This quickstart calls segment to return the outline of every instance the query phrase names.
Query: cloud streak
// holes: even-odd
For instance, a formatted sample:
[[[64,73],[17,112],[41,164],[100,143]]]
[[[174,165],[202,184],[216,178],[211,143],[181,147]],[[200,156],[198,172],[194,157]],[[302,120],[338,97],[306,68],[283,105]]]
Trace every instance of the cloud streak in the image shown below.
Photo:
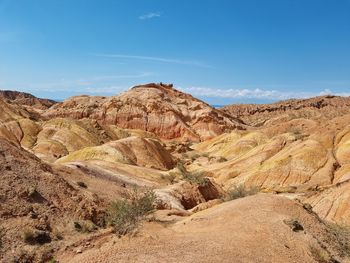
[[[161,17],[161,13],[159,12],[153,12],[149,13],[142,15],[138,17],[141,20],[146,20],[156,18]]]
[[[115,58],[127,59],[140,60],[150,61],[157,62],[173,64],[177,64],[184,65],[200,67],[205,68],[213,68],[207,64],[198,61],[188,60],[183,60],[167,58],[160,57],[146,56],[133,55],[117,54],[93,54],[98,57]]]
[[[154,75],[153,73],[149,72],[144,72],[144,73],[132,75],[113,75],[97,76],[92,78],[92,80],[97,80],[95,81],[101,80],[105,80],[122,79],[136,79],[140,78],[147,77]]]
[[[148,72],[142,72],[144,73],[125,75],[110,75],[92,76],[87,78],[67,79],[64,78],[57,80],[49,82],[33,83],[17,83],[13,85],[8,85],[14,87],[27,87],[27,92],[34,91],[43,91],[47,92],[66,91],[73,91],[82,93],[86,92],[91,93],[110,93],[122,91],[128,88],[126,87],[116,86],[115,83],[117,80],[128,79],[141,79],[146,78],[154,75],[154,73]],[[1,84],[4,86],[6,84]]]

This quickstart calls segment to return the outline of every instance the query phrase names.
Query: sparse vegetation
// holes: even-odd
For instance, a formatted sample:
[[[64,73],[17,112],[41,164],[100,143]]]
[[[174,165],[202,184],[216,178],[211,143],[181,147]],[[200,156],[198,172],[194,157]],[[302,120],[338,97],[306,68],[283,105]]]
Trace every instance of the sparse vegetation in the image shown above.
[[[43,244],[51,242],[51,239],[50,234],[44,231],[30,229],[26,229],[23,233],[23,239],[25,243],[32,245],[39,244]]]
[[[91,221],[85,220],[83,221],[75,221],[74,223],[74,227],[77,232],[86,233],[88,233],[93,232],[97,230],[97,226],[93,223]]]
[[[202,172],[189,172],[184,165],[185,164],[181,161],[180,160],[177,164],[177,168],[182,176],[184,180],[196,184],[200,186],[205,186],[209,183],[209,179],[204,177]]]
[[[173,184],[175,182],[176,178],[176,174],[171,172],[168,174],[167,180],[168,179],[171,184]]]
[[[26,229],[25,231],[24,229],[23,236],[23,240],[27,243],[32,243],[32,242],[34,239],[34,231],[30,229]]]
[[[142,219],[154,210],[154,203],[156,198],[154,192],[150,190],[140,194],[135,188],[129,199],[119,200],[111,203],[107,211],[108,216],[107,221],[109,224],[113,226],[115,232],[118,236],[122,236],[132,232],[138,228]]]
[[[159,177],[161,177],[161,179],[169,181],[170,184],[174,184],[176,180],[177,176],[178,175],[174,172],[170,172],[167,174],[163,174]]]
[[[300,128],[296,127],[292,127],[290,130],[290,132],[294,135],[297,140],[300,140],[306,137],[306,136]]]
[[[240,198],[242,198],[248,196],[257,194],[259,192],[259,188],[255,187],[248,188],[244,185],[238,185],[240,186],[235,186],[228,191],[227,201],[234,200]]]
[[[31,187],[30,188],[29,187],[27,191],[27,195],[29,198],[33,198],[38,195],[38,193],[36,187]]]
[[[319,263],[327,263],[331,262],[331,258],[329,254],[325,249],[319,248],[315,246],[313,246],[309,248],[313,258]]]
[[[5,231],[1,226],[0,229],[0,250],[3,246],[3,239],[5,235]]]
[[[64,238],[63,233],[59,230],[56,228],[55,227],[52,231],[52,233],[55,238],[55,239],[59,240],[63,240]]]
[[[348,226],[341,225],[332,223],[326,223],[330,230],[336,237],[338,241],[342,248],[342,251],[345,256],[350,257],[350,227]]]
[[[11,255],[11,261],[10,259],[9,263],[28,262],[34,262],[35,256],[33,252],[31,251],[24,250],[23,248],[19,248],[19,249],[15,251],[15,253]]]

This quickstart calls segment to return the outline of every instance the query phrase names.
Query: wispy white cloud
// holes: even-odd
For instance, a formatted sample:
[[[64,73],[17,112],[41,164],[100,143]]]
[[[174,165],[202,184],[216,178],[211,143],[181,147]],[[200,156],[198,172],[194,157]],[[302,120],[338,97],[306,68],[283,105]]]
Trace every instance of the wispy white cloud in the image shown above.
[[[44,82],[32,83],[18,83],[13,85],[6,85],[10,87],[26,87],[26,91],[37,91],[54,92],[61,91],[61,92],[74,90],[77,93],[108,93],[110,94],[127,89],[127,87],[117,87],[115,83],[117,80],[126,79],[139,79],[141,82],[143,78],[147,79],[146,78],[154,75],[154,73],[148,72],[142,72],[144,73],[125,75],[122,74],[110,75],[92,76],[88,78],[84,78],[70,79],[62,78],[57,80]],[[4,83],[3,86],[6,86]]]
[[[256,88],[254,89],[226,89],[203,87],[191,87],[187,88],[181,88],[182,91],[189,93],[195,96],[198,96],[212,98],[241,99],[239,98],[252,99],[260,99],[279,100],[283,100],[293,98],[307,98],[316,96],[329,95],[346,96],[350,96],[350,91],[349,93],[345,92],[340,93],[332,91],[328,89],[323,90],[319,92],[305,92],[289,91],[269,90]]]
[[[91,78],[94,80],[105,80],[122,79],[135,79],[139,78],[148,77],[154,75],[153,73],[149,72],[145,72],[143,73],[132,75],[112,75],[98,76]]]
[[[166,63],[177,64],[193,66],[207,68],[213,68],[209,65],[198,61],[190,60],[185,60],[166,58],[162,57],[144,56],[135,55],[115,54],[93,54],[98,57],[115,58],[129,59],[142,60],[152,61]]]
[[[329,89],[326,89],[322,91],[319,94],[320,96],[329,95],[343,96],[348,97],[346,96],[350,96],[350,92],[333,92]]]
[[[151,13],[144,14],[138,17],[141,20],[145,20],[154,18],[161,17],[161,13],[159,12],[149,12]]]

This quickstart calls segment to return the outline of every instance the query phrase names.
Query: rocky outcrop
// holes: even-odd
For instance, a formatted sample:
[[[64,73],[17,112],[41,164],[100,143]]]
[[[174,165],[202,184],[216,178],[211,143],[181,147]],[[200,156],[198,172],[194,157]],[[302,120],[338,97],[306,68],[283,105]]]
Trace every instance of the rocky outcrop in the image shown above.
[[[0,226],[6,235],[1,237],[2,245],[0,256],[0,262],[7,262],[14,259],[20,260],[16,257],[24,251],[25,243],[39,242],[42,246],[38,250],[35,246],[29,247],[27,252],[33,257],[31,262],[40,262],[44,252],[44,250],[50,248],[42,243],[54,243],[58,241],[57,236],[58,234],[63,237],[67,232],[71,231],[69,227],[73,220],[77,220],[81,219],[88,220],[98,223],[102,214],[99,207],[101,204],[99,198],[85,196],[81,191],[73,187],[64,180],[51,166],[41,162],[38,158],[6,140],[0,139],[0,219],[1,217]],[[61,227],[59,233],[54,231]],[[50,258],[47,258],[41,261],[47,261]]]
[[[24,135],[21,127],[21,123],[24,119],[28,123],[40,120],[40,115],[36,113],[29,111],[22,107],[18,105],[8,103],[4,100],[0,98],[0,137],[19,145]]]
[[[185,181],[160,189],[156,190],[156,194],[161,202],[162,208],[170,209],[187,210],[191,209],[199,205],[208,201],[223,198],[225,197],[225,193],[221,187],[217,184],[211,180],[207,178],[206,184],[199,185]]]
[[[128,91],[117,96],[109,97],[97,97],[83,96],[73,97],[61,103],[55,105],[45,112],[45,116],[50,118],[55,117],[69,117],[78,119],[89,118],[98,120],[101,124],[112,124],[122,128],[135,129],[139,129],[152,132],[163,139],[177,139],[197,141],[214,137],[221,134],[226,131],[237,129],[245,129],[245,127],[239,119],[228,115],[195,98],[188,94],[183,93],[175,89],[171,85],[159,84],[148,84],[134,87]]]

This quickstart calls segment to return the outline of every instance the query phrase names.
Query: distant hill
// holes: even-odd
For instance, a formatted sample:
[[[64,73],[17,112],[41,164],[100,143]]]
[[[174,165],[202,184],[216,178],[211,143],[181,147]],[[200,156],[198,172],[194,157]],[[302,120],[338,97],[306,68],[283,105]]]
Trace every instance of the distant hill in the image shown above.
[[[43,110],[47,109],[56,103],[56,101],[48,99],[44,99],[38,98],[28,93],[15,91],[7,90],[0,90],[0,97],[10,102],[14,102],[18,104],[23,105],[30,106],[37,109]]]
[[[241,119],[248,125],[255,126],[259,126],[263,125],[274,118],[287,118],[287,119],[304,117],[305,118],[324,118],[329,119],[349,113],[350,113],[350,97],[329,96],[322,96],[306,99],[294,99],[282,101],[270,104],[234,104],[225,106],[219,109],[226,113]]]

